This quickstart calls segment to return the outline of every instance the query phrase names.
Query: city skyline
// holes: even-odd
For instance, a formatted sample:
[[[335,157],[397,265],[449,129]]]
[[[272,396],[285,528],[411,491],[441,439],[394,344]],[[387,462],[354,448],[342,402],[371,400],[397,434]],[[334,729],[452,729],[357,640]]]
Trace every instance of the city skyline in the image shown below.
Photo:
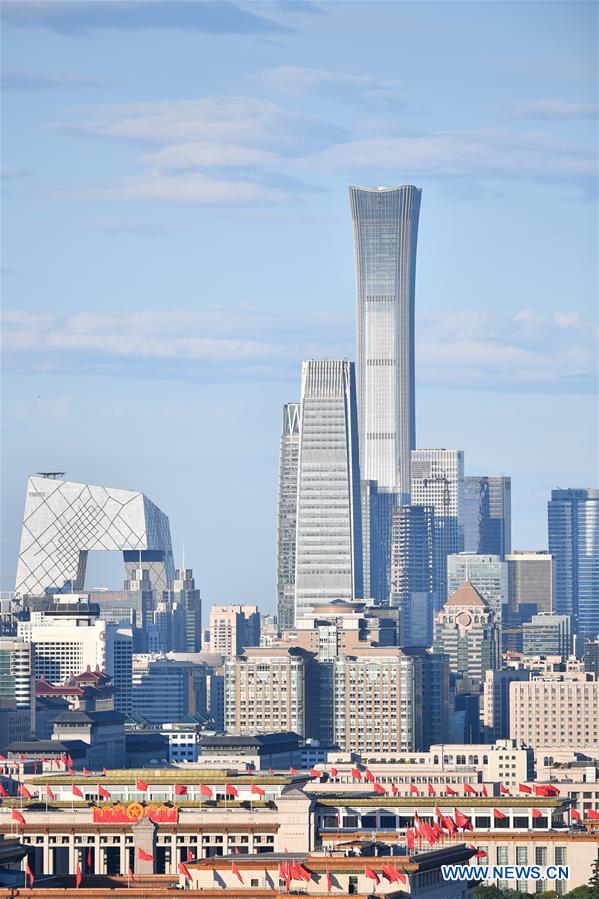
[[[109,35],[99,23],[22,22],[8,3],[6,76],[5,327],[6,348],[2,589],[12,588],[26,477],[39,469],[60,468],[74,481],[112,484],[150,494],[170,516],[177,564],[183,542],[207,601],[257,601],[264,610],[275,606],[277,440],[281,404],[297,400],[300,362],[308,357],[354,358],[352,327],[355,294],[347,185],[414,184],[424,188],[419,240],[416,348],[419,447],[451,446],[464,451],[467,475],[483,471],[513,477],[513,548],[546,548],[546,501],[557,486],[579,488],[596,484],[593,373],[594,225],[589,156],[594,143],[589,10],[578,4],[552,4],[553,22],[543,22],[525,8],[505,10],[503,28],[512,28],[519,78],[495,78],[502,64],[483,8],[476,7],[467,24],[487,53],[481,90],[465,88],[457,63],[460,47],[429,33],[455,97],[444,107],[420,69],[411,75],[412,53],[393,75],[383,53],[368,52],[359,65],[348,50],[359,29],[378,37],[407,19],[422,37],[430,31],[430,11],[399,3],[366,22],[360,6],[292,11],[271,7],[256,31],[232,35],[225,14],[218,36],[201,29],[186,34],[167,23],[137,35],[139,49],[153,58],[201,47],[205,64],[171,73],[158,90],[142,54],[134,66],[115,59],[114,84],[103,77],[106,41],[128,39],[116,14]],[[240,523],[248,537],[224,589],[221,580],[230,507],[254,512]],[[556,80],[549,69],[553,46],[566,31],[572,40],[567,74]],[[542,31],[534,73],[525,67],[532,29]],[[449,31],[458,35],[466,13],[453,3]],[[236,46],[234,69],[226,74],[219,53]],[[107,570],[89,567],[96,584],[111,583]],[[337,38],[333,60],[325,52],[332,31]],[[233,460],[242,433],[245,464]],[[220,165],[210,166],[208,156],[218,150]],[[268,253],[269,278],[258,263]],[[559,216],[559,228],[547,227],[551,214]],[[140,147],[147,173],[139,175]],[[182,126],[192,116],[193,134]],[[227,263],[234,242],[235,266]]]

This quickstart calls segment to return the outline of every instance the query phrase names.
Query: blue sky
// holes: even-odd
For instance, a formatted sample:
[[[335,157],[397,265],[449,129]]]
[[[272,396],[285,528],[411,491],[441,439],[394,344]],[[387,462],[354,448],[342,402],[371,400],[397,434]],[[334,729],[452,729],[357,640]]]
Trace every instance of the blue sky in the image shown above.
[[[597,485],[596,375],[597,371],[597,7],[591,3],[381,3],[57,2],[4,2],[3,187],[3,476],[2,589],[13,586],[26,476],[35,470],[65,470],[71,479],[142,489],[170,515],[177,559],[182,542],[206,601],[252,601],[267,609],[274,605],[276,478],[281,404],[297,398],[301,359],[326,355],[353,357],[354,283],[347,186],[414,183],[423,189],[417,277],[417,445],[462,447],[469,473],[507,473],[513,477],[513,537],[517,549],[546,546],[546,501],[551,487]],[[118,567],[94,559],[90,575],[95,584],[119,581]]]

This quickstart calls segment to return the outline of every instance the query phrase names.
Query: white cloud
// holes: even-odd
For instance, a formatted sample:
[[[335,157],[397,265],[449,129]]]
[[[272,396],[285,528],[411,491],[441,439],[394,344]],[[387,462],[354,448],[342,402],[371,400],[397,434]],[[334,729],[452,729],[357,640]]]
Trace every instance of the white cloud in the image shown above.
[[[596,103],[591,103],[553,99],[542,99],[533,101],[522,102],[514,105],[513,112],[517,117],[545,120],[567,120],[583,118],[594,118],[598,116],[599,108]]]
[[[68,315],[32,314],[17,310],[4,313],[4,338],[7,366],[53,369],[115,371],[151,377],[269,378],[279,379],[297,376],[301,359],[326,356],[341,357],[351,353],[352,315],[342,318],[324,314],[288,315],[247,306],[229,308],[215,307],[194,311],[187,310],[87,313]],[[448,386],[511,391],[516,390],[588,391],[594,389],[598,348],[597,327],[579,315],[557,311],[545,314],[525,309],[511,316],[464,309],[437,315],[419,315],[417,330],[417,357],[418,383],[422,386]]]
[[[163,169],[171,169],[195,167],[212,167],[261,166],[281,162],[281,157],[277,154],[267,150],[235,144],[211,142],[194,142],[166,147],[154,153],[146,155],[143,159],[144,163],[152,168]]]
[[[291,65],[284,65],[263,71],[254,76],[256,80],[270,88],[280,92],[299,96],[315,92],[321,93],[328,90],[336,92],[346,91],[368,100],[377,101],[398,100],[400,95],[398,83],[390,80],[380,80],[373,76],[351,74],[329,70],[317,69]]]

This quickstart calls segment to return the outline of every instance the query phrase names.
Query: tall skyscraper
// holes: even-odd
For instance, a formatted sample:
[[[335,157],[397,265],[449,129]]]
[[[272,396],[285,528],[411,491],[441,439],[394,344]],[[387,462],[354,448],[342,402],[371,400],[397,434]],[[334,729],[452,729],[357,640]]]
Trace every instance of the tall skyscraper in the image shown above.
[[[498,555],[503,561],[506,554],[511,552],[511,478],[504,476],[465,476],[464,481],[464,499],[462,519],[464,534],[464,548],[467,552]]]
[[[552,612],[554,608],[554,560],[552,555],[545,551],[515,551],[505,556],[508,567],[508,587],[510,615],[524,620],[539,612]]]
[[[397,507],[393,512],[392,527],[390,605],[400,609],[401,646],[430,646],[432,642],[432,629],[435,604],[435,598],[433,586],[435,570],[435,546],[434,509],[430,506],[405,505]]]
[[[584,638],[594,638],[599,632],[599,489],[581,489],[554,489],[548,504],[548,527],[549,549],[555,560],[555,612],[572,616],[572,631]]]
[[[303,363],[298,470],[297,524],[295,590],[295,619],[327,600],[360,598],[363,592],[360,484],[354,368],[351,362],[326,360]]]
[[[485,671],[499,668],[499,630],[495,622],[494,613],[482,595],[470,583],[466,582],[448,598],[442,610],[438,612],[435,620],[433,650],[448,657],[450,670],[458,676],[469,678],[479,682],[484,678]]]
[[[462,525],[464,493],[464,455],[462,450],[442,449],[417,449],[412,452],[412,479],[411,484],[412,504],[432,506],[434,510],[435,542],[435,569],[433,586],[436,596],[437,608],[441,607],[447,595],[447,555],[460,552],[463,548],[463,529]]]
[[[356,362],[362,479],[377,481],[380,486],[408,495],[410,490],[410,453],[415,447],[414,322],[416,250],[421,190],[412,186],[393,188],[362,188],[353,186],[349,188],[354,236],[357,304],[356,315]]]
[[[503,615],[508,603],[508,573],[507,564],[501,561],[499,555],[487,555],[466,552],[447,556],[447,587],[449,595],[456,592],[464,581],[469,581],[484,598],[493,610],[497,625],[501,624]]]
[[[201,652],[201,639],[202,611],[200,590],[196,588],[192,569],[176,569],[174,580],[169,583],[168,590],[163,593],[163,600],[171,607],[177,605],[184,610],[185,628],[184,645],[183,650],[187,652]]]
[[[293,626],[294,618],[295,584],[295,562],[298,467],[300,428],[300,403],[290,403],[284,406],[280,443],[278,499],[277,538],[277,613],[279,628],[282,630]]]

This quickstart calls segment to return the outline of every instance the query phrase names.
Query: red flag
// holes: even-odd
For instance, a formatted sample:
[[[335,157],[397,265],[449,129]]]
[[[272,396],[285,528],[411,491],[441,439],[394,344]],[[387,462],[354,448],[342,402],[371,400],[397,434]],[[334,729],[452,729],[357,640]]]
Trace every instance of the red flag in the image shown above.
[[[353,778],[358,780],[361,781],[361,773],[358,769],[354,768],[351,769],[351,774]]]
[[[40,760],[42,763],[46,763],[47,760],[44,754],[40,754]]]
[[[0,761],[6,761],[6,757],[5,755],[0,753]]]
[[[395,784],[392,784],[391,787],[392,794],[395,796],[399,793],[398,788]]]
[[[503,795],[511,795],[509,789],[508,789],[502,784],[500,784],[500,793]]]
[[[174,791],[175,795],[182,796],[188,795],[187,794],[187,785],[177,784],[174,787]]]
[[[365,776],[366,780],[372,783],[374,783],[376,779],[370,770],[367,768],[365,772]]]
[[[136,789],[140,791],[146,791],[148,788],[148,783],[140,779],[136,779]]]
[[[313,777],[321,777],[322,773],[324,773],[314,768],[311,768],[309,772],[310,776]]]
[[[487,856],[487,852],[484,850],[478,850],[475,854],[475,858],[483,858]]]
[[[382,795],[386,795],[386,791],[384,787],[380,784],[378,783],[374,783],[373,785],[373,789],[375,793]]]
[[[380,879],[377,873],[372,869],[370,867],[366,867],[364,871],[364,876],[375,881],[377,885],[380,883]]]
[[[587,813],[587,817],[591,820],[599,820],[599,811],[594,810],[592,809],[588,809],[586,815]]]
[[[418,788],[413,784],[410,784],[410,793],[418,796],[419,794]]]
[[[397,870],[391,864],[386,864],[382,866],[381,872],[384,878],[388,880],[391,883],[396,882],[398,878],[397,877]]]
[[[34,773],[37,773],[38,769],[38,761],[36,760],[34,760]]]
[[[456,808],[454,808],[454,817],[455,823],[457,827],[464,827],[469,821],[468,817],[463,814]]]
[[[451,816],[445,816],[443,820],[444,825],[449,833],[454,833],[457,829],[457,824]],[[461,826],[465,827],[469,821],[469,819],[465,817],[465,823]]]
[[[474,790],[470,784],[464,784],[464,793],[468,795],[476,795],[476,791]]]
[[[210,799],[214,796],[211,788],[207,785],[201,784],[199,788],[200,795],[206,797]]]
[[[530,794],[532,791],[531,787],[528,786],[520,783],[519,786],[519,790],[524,793]]]
[[[154,856],[148,853],[140,847],[138,849],[138,857],[140,860],[149,861],[154,861]]]
[[[24,784],[20,784],[17,788],[17,793],[23,796],[23,798],[30,800],[32,799],[32,795],[28,789]]]
[[[488,794],[487,790],[486,785],[483,785],[482,790],[482,795],[486,798],[488,798]]]
[[[579,812],[574,808],[571,809],[572,818],[579,821],[581,820],[581,816]]]
[[[11,819],[19,824],[19,825],[24,826],[26,822],[23,816],[17,809],[13,808],[11,812]]]
[[[24,761],[26,757],[23,753],[19,753],[19,759],[22,761]]]
[[[137,879],[134,874],[133,870],[132,870],[131,866],[128,866],[128,874],[132,881],[135,883]]]
[[[88,848],[87,854],[86,857],[86,866],[88,871],[90,871],[92,867],[92,853],[91,848]]]
[[[274,771],[272,767],[269,767],[268,772],[269,775],[273,775],[274,773]]]
[[[1,783],[0,786],[0,797],[7,798],[9,794],[8,793],[5,788]]]
[[[448,786],[446,786],[445,791],[448,796],[454,796],[458,794],[455,790]]]
[[[303,864],[297,862],[292,865],[291,870],[292,875],[294,879],[299,879],[308,882],[312,880],[311,874],[308,870]]]
[[[186,879],[191,881],[192,877],[187,867],[183,861],[180,861],[178,865],[178,869],[181,874],[183,874]]]
[[[493,814],[494,818],[499,820],[501,819],[505,819],[506,815],[499,810],[494,808],[493,810]]]
[[[192,852],[191,847],[187,847],[186,854],[186,861],[190,862],[194,860],[194,857]]]
[[[68,770],[68,774],[73,777],[74,777],[74,773],[75,773],[73,768],[71,767],[69,767]]]
[[[82,874],[81,868],[79,863],[77,863],[76,869],[75,880],[76,888],[79,888],[83,879]]]
[[[257,795],[261,797],[265,796],[265,790],[255,784],[251,784],[251,792],[252,794]]]
[[[238,795],[238,791],[236,787],[232,785],[228,784],[225,784],[225,795],[228,797],[237,797]]]
[[[428,791],[429,795],[434,796],[436,796],[436,792],[433,786],[429,782],[428,787]]]
[[[109,791],[100,784],[98,784],[98,795],[103,798],[111,798],[111,795]]]
[[[330,770],[330,775],[333,777],[337,777],[338,773],[338,770],[334,767],[333,766]]]
[[[241,883],[244,883],[241,873],[236,863],[232,861],[231,867],[231,871],[238,879]]]
[[[541,811],[535,808],[532,808],[532,817],[537,819],[542,817],[542,815]]]
[[[331,893],[332,889],[332,880],[330,872],[327,869],[326,876],[327,892]]]
[[[26,859],[25,868],[26,873],[29,878],[30,882],[30,888],[32,888],[34,883],[35,878],[30,866],[29,861],[30,860]]]
[[[84,767],[83,769],[83,773],[86,777],[87,776],[91,775],[91,771]]]
[[[82,791],[78,786],[74,785],[73,784],[72,791],[73,795],[78,797],[82,799],[84,798],[84,795]]]
[[[408,827],[406,830],[406,843],[409,851],[413,850],[415,845],[414,834],[411,828]]]
[[[103,769],[103,775],[106,776],[107,776],[107,770],[105,766]]]
[[[294,775],[297,774],[298,774],[298,770],[293,767],[290,767],[290,774]]]

